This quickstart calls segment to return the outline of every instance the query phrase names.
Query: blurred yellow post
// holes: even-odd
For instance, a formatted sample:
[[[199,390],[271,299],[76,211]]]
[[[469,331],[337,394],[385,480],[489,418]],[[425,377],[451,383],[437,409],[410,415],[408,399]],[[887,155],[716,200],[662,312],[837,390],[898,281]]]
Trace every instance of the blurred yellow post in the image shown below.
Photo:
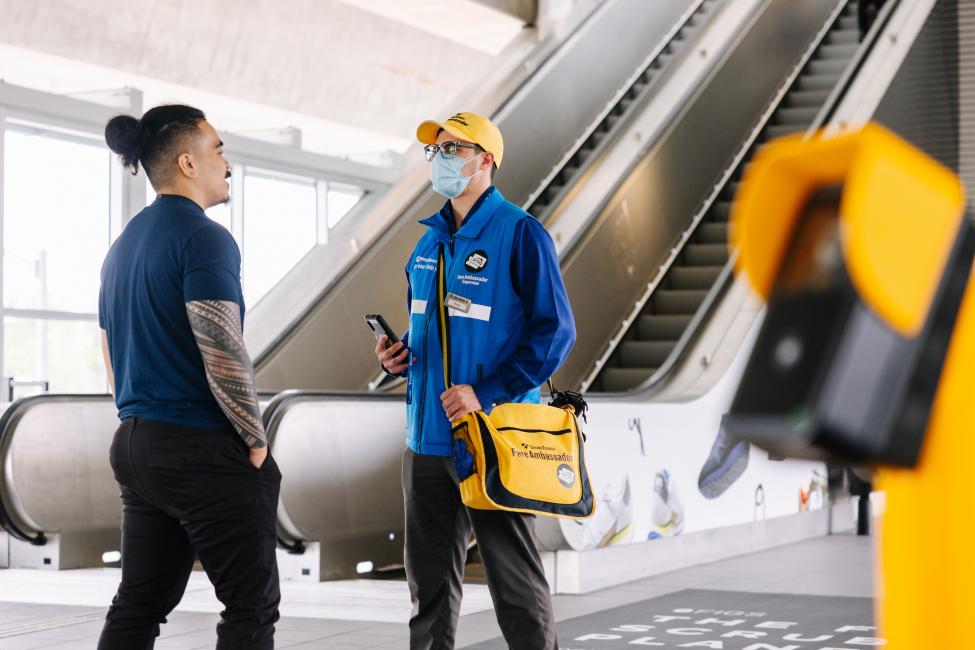
[[[832,138],[807,140],[801,136],[779,139],[761,151],[745,177],[732,214],[732,248],[738,251],[737,267],[760,296],[767,300],[779,275],[786,250],[806,202],[815,190],[836,185],[843,189],[838,213],[845,266],[861,300],[901,337],[916,337],[927,318],[966,207],[963,187],[956,174],[880,126],[871,125],[859,132]],[[971,275],[955,325],[918,464],[910,469],[883,467],[878,470],[877,488],[886,492],[886,511],[878,533],[877,614],[880,635],[888,640],[887,650],[975,650],[975,366],[975,273]]]
[[[886,492],[887,505],[878,539],[877,606],[881,634],[889,640],[887,650],[975,649],[975,470],[975,285],[972,278],[969,283],[955,328],[919,464],[911,470],[888,468],[879,469],[877,488]]]

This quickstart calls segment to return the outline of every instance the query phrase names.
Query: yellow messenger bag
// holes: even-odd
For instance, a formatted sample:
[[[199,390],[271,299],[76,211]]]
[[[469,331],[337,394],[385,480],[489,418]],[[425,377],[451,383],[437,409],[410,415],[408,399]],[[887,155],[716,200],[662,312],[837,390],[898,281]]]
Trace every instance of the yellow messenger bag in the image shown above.
[[[482,411],[469,414],[454,425],[452,434],[473,457],[473,473],[466,477],[461,476],[460,488],[463,503],[470,508],[486,510],[503,510],[574,519],[590,518],[595,510],[595,502],[584,460],[584,438],[576,414],[585,415],[585,403],[577,393],[555,391],[549,380],[553,401],[550,405],[515,403],[499,404],[489,415]],[[444,371],[445,386],[451,386],[448,311],[445,305],[446,277],[442,247],[438,267],[438,306],[437,317]]]

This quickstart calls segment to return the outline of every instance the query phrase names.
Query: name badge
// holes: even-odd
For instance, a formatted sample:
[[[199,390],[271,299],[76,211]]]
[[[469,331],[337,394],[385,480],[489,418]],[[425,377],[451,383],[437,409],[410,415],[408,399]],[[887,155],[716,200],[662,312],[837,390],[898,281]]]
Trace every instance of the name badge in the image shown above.
[[[449,308],[454,309],[463,313],[468,313],[470,309],[472,301],[468,299],[453,293],[448,293],[445,300],[445,305]]]

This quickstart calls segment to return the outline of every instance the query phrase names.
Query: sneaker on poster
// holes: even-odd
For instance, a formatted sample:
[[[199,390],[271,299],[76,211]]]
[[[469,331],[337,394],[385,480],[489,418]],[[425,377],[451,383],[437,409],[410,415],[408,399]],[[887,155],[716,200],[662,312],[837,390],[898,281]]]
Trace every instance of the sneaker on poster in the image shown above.
[[[651,511],[652,529],[647,539],[654,539],[679,535],[682,531],[684,526],[684,512],[682,503],[672,482],[669,472],[665,469],[656,474],[654,484],[652,512]]]
[[[726,432],[722,424],[699,476],[698,486],[702,495],[709,499],[714,499],[720,496],[744,473],[748,465],[750,448],[749,443],[731,438]]]
[[[629,476],[624,476],[621,480],[603,485],[601,490],[597,491],[598,506],[592,518],[585,520],[560,520],[560,527],[569,546],[575,550],[587,550],[631,542],[633,532],[631,496]]]

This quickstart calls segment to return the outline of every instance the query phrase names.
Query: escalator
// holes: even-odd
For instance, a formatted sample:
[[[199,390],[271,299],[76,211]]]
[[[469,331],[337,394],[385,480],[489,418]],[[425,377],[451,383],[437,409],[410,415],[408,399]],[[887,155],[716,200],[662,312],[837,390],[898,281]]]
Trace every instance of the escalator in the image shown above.
[[[716,317],[733,285],[733,265],[729,260],[728,221],[734,199],[749,161],[763,144],[774,138],[802,133],[811,138],[821,129],[833,134],[873,119],[890,128],[953,169],[960,171],[958,95],[957,4],[952,0],[926,0],[917,3],[889,0],[867,33],[860,34],[856,1],[844,2],[799,72],[757,123],[753,134],[672,249],[658,276],[624,319],[618,333],[579,384],[591,393],[623,393],[639,400],[688,398],[680,393],[698,376],[721,374],[707,369],[719,344],[726,348],[743,344],[747,328],[738,323],[738,335],[726,336],[732,308],[720,318]],[[744,305],[747,293],[736,289],[735,300]],[[712,340],[704,345],[698,340],[710,329]],[[678,371],[685,373],[687,379],[674,386]]]
[[[692,53],[696,37],[727,0],[670,0],[646,5],[636,0],[611,0],[597,9],[584,27],[492,116],[506,137],[506,163],[497,176],[497,185],[509,200],[522,205],[543,221],[610,146],[622,127],[646,103],[680,59]],[[361,321],[364,313],[383,313],[395,329],[406,327],[404,263],[422,231],[415,221],[440,209],[443,199],[432,193],[423,175],[406,180],[416,185],[397,206],[382,204],[366,218],[386,219],[388,224],[372,243],[364,247],[355,239],[350,243],[358,251],[352,264],[324,289],[296,322],[288,324],[275,340],[255,353],[255,368],[260,388],[317,388],[365,390],[373,386],[378,371],[371,342]],[[260,315],[262,304],[251,313],[254,319],[279,322],[283,317],[278,309]],[[299,290],[283,287],[279,293],[286,296]],[[613,48],[607,48],[607,33],[614,37]],[[550,116],[556,112],[561,117],[554,124]]]
[[[785,92],[781,94],[746,151],[725,175],[720,191],[713,194],[705,209],[695,216],[690,227],[681,234],[682,241],[672,249],[660,278],[638,304],[639,310],[628,316],[629,325],[597,362],[594,370],[581,382],[583,389],[593,392],[622,392],[634,390],[648,384],[672,354],[711,290],[722,276],[728,262],[728,221],[734,197],[749,159],[766,141],[786,135],[804,132],[815,122],[860,48],[861,35],[858,24],[856,0],[849,0],[835,13],[818,43]]]

